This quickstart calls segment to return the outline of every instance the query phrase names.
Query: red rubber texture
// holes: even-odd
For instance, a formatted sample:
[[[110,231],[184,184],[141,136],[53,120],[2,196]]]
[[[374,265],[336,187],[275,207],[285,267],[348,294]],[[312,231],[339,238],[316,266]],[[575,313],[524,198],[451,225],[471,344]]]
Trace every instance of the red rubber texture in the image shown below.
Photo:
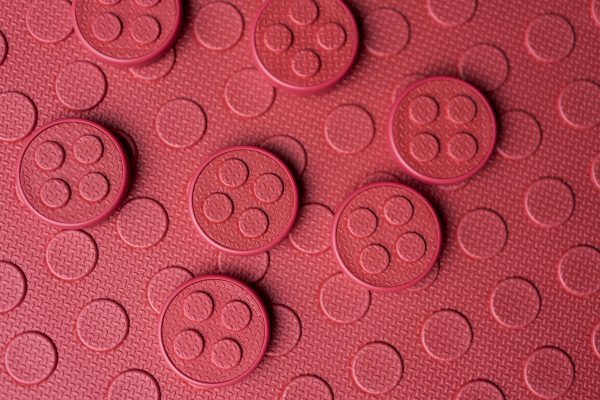
[[[303,97],[272,84],[257,67],[252,55],[252,23],[266,2],[259,0],[183,0],[183,23],[175,44],[153,63],[123,69],[95,58],[74,31],[71,0],[7,0],[0,3],[0,400],[171,400],[423,399],[428,400],[599,399],[600,335],[600,244],[598,202],[600,191],[600,0],[484,0],[345,0],[359,30],[359,51],[352,68],[330,89]],[[202,389],[178,375],[162,355],[158,335],[159,314],[172,292],[195,277],[216,274],[231,276],[251,286],[262,298],[271,323],[271,339],[261,363],[244,379],[227,387]],[[130,161],[130,185],[122,205],[101,223],[79,229],[64,229],[42,222],[20,199],[15,188],[20,152],[35,132],[48,123],[73,116],[96,122],[118,137]],[[217,151],[236,145],[257,146],[272,153],[290,168],[299,191],[299,214],[288,236],[266,252],[246,256],[224,252],[203,239],[190,216],[188,190],[201,164]],[[336,212],[351,193],[370,183],[399,182],[422,194],[434,208],[443,227],[439,258],[425,277],[399,292],[381,292],[362,287],[345,273],[333,251],[332,226]],[[454,184],[428,184],[407,173],[390,147],[388,123],[395,103],[413,83],[436,76],[454,77],[475,86],[493,107],[498,139],[487,164],[470,178]],[[118,5],[140,10],[135,0],[121,0]]]
[[[211,156],[200,166],[189,187],[189,207],[192,220],[201,234],[210,244],[223,251],[239,255],[251,255],[265,252],[276,245],[287,236],[296,219],[299,205],[299,194],[293,175],[284,163],[270,153],[260,148],[248,146],[238,146],[224,149]]]
[[[435,211],[423,196],[409,187],[396,183],[389,182],[369,184],[356,190],[340,206],[334,217],[332,239],[334,253],[344,272],[359,284],[370,290],[385,292],[400,291],[416,284],[428,274],[436,262],[442,246],[442,228]]]
[[[182,24],[183,16],[181,0],[105,0],[74,0],[72,7],[73,26],[83,45],[96,57],[100,60],[115,65],[125,67],[132,67],[148,64],[158,59],[174,45]]]
[[[241,381],[257,367],[266,353],[270,335],[270,324],[267,310],[255,292],[244,283],[225,275],[205,275],[190,280],[175,290],[165,302],[160,315],[158,331],[161,351],[169,366],[180,376],[191,384],[205,389],[226,387]]]
[[[130,176],[128,159],[121,144],[108,130],[97,124],[88,120],[71,118],[54,121],[40,128],[24,145],[17,163],[16,190],[21,200],[38,218],[47,223],[63,229],[79,229],[97,224],[108,218],[119,206],[127,193]]]
[[[251,30],[251,47],[254,60],[259,69],[273,85],[297,94],[309,94],[321,92],[331,87],[344,78],[351,68],[358,54],[359,42],[358,28],[351,12],[342,0],[292,0],[268,0],[261,8],[254,19]]]
[[[465,82],[453,78],[443,77],[434,77],[422,80],[408,87],[395,104],[389,122],[389,133],[390,147],[403,168],[414,177],[430,184],[454,184],[469,178],[482,169],[493,153],[496,140],[496,123],[494,113],[486,98],[476,88]]]

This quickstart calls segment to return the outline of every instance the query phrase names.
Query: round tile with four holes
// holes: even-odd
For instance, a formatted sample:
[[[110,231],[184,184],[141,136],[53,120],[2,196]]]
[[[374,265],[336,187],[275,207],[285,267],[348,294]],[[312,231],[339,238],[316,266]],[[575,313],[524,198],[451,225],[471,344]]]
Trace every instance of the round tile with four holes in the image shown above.
[[[392,152],[402,167],[415,178],[431,184],[453,184],[468,179],[482,169],[492,154],[496,140],[496,121],[490,105],[484,96],[470,84],[457,79],[446,77],[435,77],[422,80],[406,89],[394,106],[389,120],[388,133]]]
[[[307,94],[320,92],[329,88],[344,78],[352,66],[358,53],[359,38],[357,25],[350,11],[341,0],[270,0],[265,3],[256,16],[251,31],[251,48],[254,59],[259,69],[272,84],[286,90],[300,94]]]
[[[189,205],[192,220],[203,237],[212,245],[223,251],[240,255],[249,255],[263,252],[273,247],[287,236],[296,218],[299,206],[298,190],[292,174],[286,165],[272,154],[260,148],[248,146],[237,146],[222,150],[208,158],[201,166],[192,180],[189,189]]]
[[[435,211],[426,199],[413,189],[398,183],[385,182],[370,184],[359,188],[342,203],[334,218],[332,237],[334,253],[343,270],[356,282],[364,287],[376,291],[397,291],[410,287],[426,276],[435,263],[440,252],[442,235],[440,223]]]
[[[101,222],[110,216],[123,200],[127,192],[130,173],[126,154],[120,142],[105,128],[93,122],[82,119],[65,119],[55,121],[40,128],[25,144],[18,159],[16,183],[17,192],[22,202],[38,217],[45,222],[63,229],[77,229],[87,227]]]
[[[270,339],[270,325],[267,311],[258,295],[248,286],[230,277],[221,275],[205,275],[190,280],[174,291],[163,306],[159,321],[159,342],[162,353],[169,366],[182,378],[193,385],[203,388],[215,388],[227,386],[242,380],[256,368],[265,354]]]

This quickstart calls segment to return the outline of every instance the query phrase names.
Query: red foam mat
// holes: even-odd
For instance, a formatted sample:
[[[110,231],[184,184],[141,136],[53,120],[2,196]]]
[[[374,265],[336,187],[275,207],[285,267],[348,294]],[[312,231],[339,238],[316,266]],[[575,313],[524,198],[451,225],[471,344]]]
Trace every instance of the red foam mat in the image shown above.
[[[13,0],[0,2],[0,399],[311,399],[600,399],[600,0],[512,0],[270,0],[74,0]]]

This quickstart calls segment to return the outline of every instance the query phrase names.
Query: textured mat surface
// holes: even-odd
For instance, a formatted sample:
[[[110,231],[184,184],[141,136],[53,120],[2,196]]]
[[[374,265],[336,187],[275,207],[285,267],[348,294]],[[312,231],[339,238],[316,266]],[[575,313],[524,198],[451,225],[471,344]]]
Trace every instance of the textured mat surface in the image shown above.
[[[600,1],[347,0],[348,11],[335,0],[274,1],[264,9],[260,0],[184,0],[180,16],[174,0],[80,0],[77,12],[68,0],[14,0],[0,2],[0,399],[457,399],[600,399]],[[393,180],[415,189],[430,202],[442,225],[439,259],[418,284],[395,293],[368,289],[346,274],[334,253],[332,225],[339,207],[359,186]],[[290,173],[275,159],[260,161],[264,154],[240,155],[248,169],[233,164],[220,182],[236,186],[195,210],[211,221],[191,218],[190,187],[208,157],[229,146],[260,146],[285,162]],[[434,88],[415,110],[399,102],[424,130],[397,129],[389,133],[390,115],[410,84],[432,76],[452,76],[474,85],[471,99],[455,97],[452,88]],[[214,248],[199,232],[229,215],[240,219],[238,240],[219,244],[253,254],[237,255]],[[207,274],[231,275],[248,285],[193,283],[194,308],[172,292],[183,283]],[[62,118],[84,118],[101,125],[114,135],[79,127],[36,133],[45,125]],[[430,228],[419,237],[406,237],[404,258],[411,259],[431,249],[436,233]],[[440,187],[414,178],[466,176],[482,159],[486,164],[470,178]],[[495,147],[486,163],[486,145],[492,143],[490,116],[475,114],[488,100],[498,130]],[[362,269],[378,273],[386,269],[382,249],[373,249]],[[433,130],[466,123],[470,128],[450,144]],[[362,211],[350,232],[368,236],[374,216]],[[226,201],[253,203],[245,224]],[[392,214],[376,213],[376,220],[399,221],[407,203],[398,201]],[[164,340],[159,334],[161,311],[169,301],[169,321]],[[270,341],[256,369],[245,375],[270,333]],[[419,160],[411,173],[405,172],[398,156]],[[287,238],[285,223],[295,216],[294,192],[299,195],[298,214]],[[42,150],[25,148],[46,134]],[[203,389],[197,383],[230,383],[223,387]],[[119,184],[129,186],[119,206]],[[385,199],[378,195],[368,200],[382,207]],[[453,160],[463,163],[455,171],[447,166]],[[416,144],[401,138],[415,133]],[[23,175],[31,182],[18,190]],[[356,272],[361,258],[353,253]],[[160,55],[149,65],[138,65]]]

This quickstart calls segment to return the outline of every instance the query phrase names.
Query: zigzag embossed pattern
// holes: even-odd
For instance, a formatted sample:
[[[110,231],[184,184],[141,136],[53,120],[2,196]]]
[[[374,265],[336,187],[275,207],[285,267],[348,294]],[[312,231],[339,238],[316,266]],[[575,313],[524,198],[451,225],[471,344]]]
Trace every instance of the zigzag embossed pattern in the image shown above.
[[[120,67],[97,58],[76,34],[69,0],[13,0],[0,3],[0,399],[328,399],[600,399],[600,123],[600,0],[513,0],[345,0],[359,30],[357,59],[341,80],[327,90],[302,96],[272,85],[252,56],[252,25],[264,2],[255,0],[183,0],[182,27],[175,43],[150,65]],[[20,153],[35,131],[61,118],[82,118],[98,123],[119,138],[130,163],[130,181],[124,202],[102,221],[90,226],[63,230],[40,220],[18,197],[15,180]],[[159,336],[160,313],[172,294],[189,280],[215,274],[233,276],[248,285],[264,303],[272,334],[261,363],[239,382],[203,390],[176,373],[162,354]],[[218,150],[239,145],[264,147],[288,165],[298,187],[300,212],[288,236],[266,252],[247,256],[224,253],[203,239],[190,217],[187,188],[203,162]],[[332,248],[332,226],[336,212],[351,193],[366,184],[384,181],[400,182],[422,194],[435,209],[442,228],[440,255],[427,276],[408,289],[383,293],[357,284],[343,271]],[[395,104],[415,82],[434,76],[451,76],[473,85],[490,104],[497,126],[496,145],[487,163],[470,178],[447,185],[427,184],[408,174],[390,147],[389,119]],[[344,71],[343,65],[318,65],[313,53],[302,53],[294,67],[292,52],[281,59],[276,51],[286,47],[286,32],[278,28],[260,45],[283,75],[305,86],[323,71]],[[187,331],[177,347],[182,360],[206,356],[215,380],[232,374],[244,354],[229,341],[214,351],[207,341],[199,354],[197,336]],[[321,22],[319,8],[335,0],[289,0],[272,18],[291,27],[294,35],[318,33]],[[166,0],[94,0],[99,9],[135,7],[135,16],[172,3]],[[319,38],[302,41],[324,58],[341,44],[340,30],[331,24]],[[96,33],[110,44],[137,43],[127,25],[99,28]],[[476,153],[462,141],[450,151],[440,139],[438,153],[461,159]],[[439,117],[462,120],[469,107],[463,100],[459,114],[446,114],[443,95],[424,93],[440,102]],[[235,302],[227,325],[243,326],[247,309]],[[56,147],[52,143],[39,157],[43,165],[53,165]],[[61,186],[55,185],[46,200],[60,207]],[[248,349],[259,347],[258,330],[250,330]],[[156,29],[138,31],[141,42],[156,38]],[[97,180],[85,194],[96,198],[102,185]],[[214,285],[217,300],[227,289]],[[253,310],[250,298],[226,299],[245,302]],[[433,130],[441,124],[419,124]],[[290,46],[285,51],[312,50]],[[162,38],[144,46],[155,48]]]

